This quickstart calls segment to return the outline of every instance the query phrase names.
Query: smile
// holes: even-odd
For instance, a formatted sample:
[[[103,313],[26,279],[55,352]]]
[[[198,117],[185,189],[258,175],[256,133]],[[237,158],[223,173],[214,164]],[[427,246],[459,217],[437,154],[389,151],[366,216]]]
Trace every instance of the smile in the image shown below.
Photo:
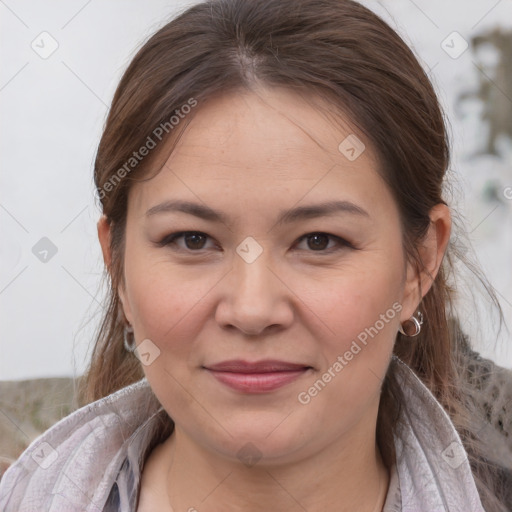
[[[223,384],[233,389],[246,393],[263,393],[272,391],[292,382],[313,369],[309,366],[298,364],[275,361],[264,361],[257,363],[248,363],[238,360],[221,363],[205,368],[210,374]]]

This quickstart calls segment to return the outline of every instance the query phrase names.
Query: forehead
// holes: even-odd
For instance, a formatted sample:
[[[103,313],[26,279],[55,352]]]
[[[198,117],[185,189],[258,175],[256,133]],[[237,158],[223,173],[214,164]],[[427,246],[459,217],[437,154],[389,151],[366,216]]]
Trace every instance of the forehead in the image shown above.
[[[241,92],[219,96],[202,106],[178,143],[168,163],[172,166],[181,155],[193,160],[216,157],[212,164],[227,162],[256,171],[263,171],[270,165],[287,169],[293,174],[294,167],[302,167],[296,163],[314,161],[317,167],[328,166],[340,160],[339,143],[355,131],[347,116],[340,113],[333,116],[332,107],[319,97],[310,95],[307,99],[297,93],[285,88],[259,88],[252,92]],[[369,141],[365,140],[367,148],[365,161],[374,160]],[[345,158],[345,168],[358,167]]]
[[[135,184],[130,194],[132,206],[141,213],[160,201],[168,200],[169,196],[211,202],[228,201],[250,207],[254,198],[259,204],[285,201],[295,203],[301,200],[331,199],[341,195],[371,203],[383,199],[391,199],[384,182],[377,171],[378,162],[368,138],[356,132],[348,117],[340,113],[333,114],[332,107],[317,97],[305,98],[287,89],[274,88],[221,95],[199,106],[193,118],[185,128],[163,168],[150,180]],[[345,153],[348,146],[353,146],[354,152]]]

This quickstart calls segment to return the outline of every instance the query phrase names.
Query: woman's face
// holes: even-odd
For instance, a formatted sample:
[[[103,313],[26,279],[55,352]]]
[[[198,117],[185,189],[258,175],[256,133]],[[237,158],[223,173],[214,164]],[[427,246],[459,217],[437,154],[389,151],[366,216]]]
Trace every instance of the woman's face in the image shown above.
[[[127,320],[132,324],[147,380],[179,430],[203,449],[234,459],[251,454],[269,463],[291,461],[313,454],[338,442],[351,442],[374,433],[381,384],[388,366],[399,323],[411,317],[419,301],[412,274],[404,260],[399,212],[391,194],[376,170],[378,164],[369,142],[361,136],[355,142],[347,118],[345,131],[331,123],[316,109],[290,91],[274,89],[221,97],[201,106],[163,169],[155,178],[135,184],[130,191],[126,230],[125,263],[125,287],[119,290]],[[256,369],[232,366],[216,373],[211,367],[233,359],[252,363],[273,359],[287,364]],[[171,235],[180,232],[197,232],[173,239]],[[180,211],[178,204],[191,204]]]

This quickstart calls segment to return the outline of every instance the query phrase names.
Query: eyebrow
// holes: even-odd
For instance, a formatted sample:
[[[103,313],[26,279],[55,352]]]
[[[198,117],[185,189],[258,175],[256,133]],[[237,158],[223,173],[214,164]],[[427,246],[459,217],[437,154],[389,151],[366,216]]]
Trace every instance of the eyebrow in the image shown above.
[[[325,216],[329,216],[338,213],[345,213],[370,218],[369,213],[361,207],[349,201],[330,201],[311,205],[297,207],[289,210],[282,210],[279,215],[276,224],[288,224],[294,222]],[[229,224],[228,216],[224,213],[201,204],[188,201],[174,200],[168,200],[150,208],[146,213],[146,217],[150,217],[154,215],[164,213],[181,212],[192,215],[208,221]]]

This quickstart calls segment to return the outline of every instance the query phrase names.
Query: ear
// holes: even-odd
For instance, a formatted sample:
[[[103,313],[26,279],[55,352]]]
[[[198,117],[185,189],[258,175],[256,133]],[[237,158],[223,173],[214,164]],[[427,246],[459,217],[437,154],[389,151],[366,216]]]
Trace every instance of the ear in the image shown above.
[[[110,242],[111,240],[110,225],[106,216],[102,215],[99,220],[97,224],[97,228],[99,241],[102,249],[103,258],[105,265],[110,273],[111,261],[111,255]]]
[[[110,275],[112,276],[112,272],[111,265],[112,261],[111,248],[111,226],[106,216],[102,215],[97,224],[98,236],[102,251],[104,263]],[[127,320],[132,324],[131,313],[126,307],[127,303],[122,283],[120,283],[117,291]]]
[[[434,206],[429,213],[430,219],[430,224],[427,232],[424,238],[418,247],[418,251],[422,262],[422,268],[416,268],[415,263],[407,262],[407,274],[404,292],[403,302],[402,321],[409,319],[416,311],[418,306],[422,299],[430,289],[438,273],[449,242],[451,230],[451,216],[450,211],[447,205],[441,203]]]

